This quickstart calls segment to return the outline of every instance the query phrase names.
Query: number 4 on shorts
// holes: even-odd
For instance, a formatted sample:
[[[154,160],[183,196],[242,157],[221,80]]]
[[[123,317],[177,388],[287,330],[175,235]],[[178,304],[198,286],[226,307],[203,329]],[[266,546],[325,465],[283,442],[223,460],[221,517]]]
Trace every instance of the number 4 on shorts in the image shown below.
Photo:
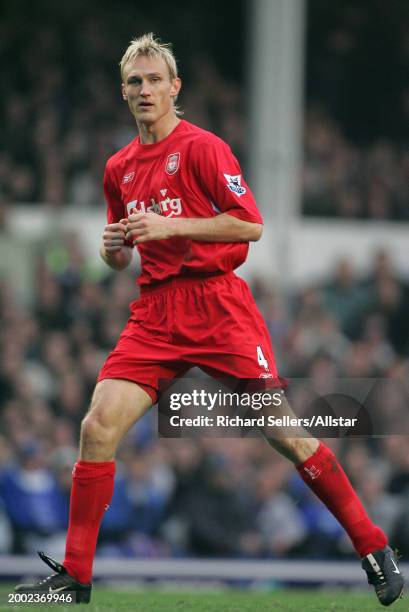
[[[268,370],[269,369],[267,360],[266,359],[262,351],[262,349],[260,345],[258,345],[257,348],[257,358],[259,365],[265,368],[265,370]]]

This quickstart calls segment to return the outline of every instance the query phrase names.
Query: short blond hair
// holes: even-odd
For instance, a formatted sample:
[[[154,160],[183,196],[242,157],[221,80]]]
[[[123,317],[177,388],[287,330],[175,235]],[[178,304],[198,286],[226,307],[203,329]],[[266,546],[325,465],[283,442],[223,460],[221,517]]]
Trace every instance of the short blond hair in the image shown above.
[[[165,62],[167,66],[171,80],[175,79],[178,75],[177,65],[175,57],[170,43],[163,43],[151,33],[143,34],[143,35],[130,41],[130,44],[126,50],[120,62],[120,66],[122,81],[124,78],[124,69],[126,64],[131,61],[140,56],[151,57],[161,57]]]

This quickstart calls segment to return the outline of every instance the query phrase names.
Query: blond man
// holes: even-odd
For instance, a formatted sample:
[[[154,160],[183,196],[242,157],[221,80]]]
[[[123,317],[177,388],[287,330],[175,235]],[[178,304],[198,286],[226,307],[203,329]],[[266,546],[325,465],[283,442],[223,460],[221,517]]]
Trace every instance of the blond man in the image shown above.
[[[18,590],[74,591],[78,601],[89,602],[92,588],[92,568],[100,524],[113,495],[116,448],[125,434],[158,399],[159,379],[179,377],[196,365],[212,376],[254,380],[269,388],[282,388],[285,384],[278,374],[268,331],[246,284],[233,271],[246,260],[250,242],[259,240],[262,233],[262,220],[253,196],[228,145],[214,135],[181,119],[176,102],[181,86],[175,59],[169,47],[148,34],[132,41],[121,61],[122,95],[136,121],[139,136],[108,160],[104,178],[104,187],[107,204],[107,224],[103,233],[100,253],[106,264],[117,271],[129,266],[135,245],[141,258],[141,274],[137,280],[141,296],[131,304],[131,316],[116,345],[101,370],[89,410],[82,423],[79,458],[74,468],[65,559],[62,565],[40,552],[41,557],[56,572],[39,583],[18,586]],[[293,462],[304,480],[337,518],[350,536],[381,602],[387,605],[398,597],[402,589],[402,579],[384,533],[369,518],[333,453],[322,443],[302,431],[296,435],[269,439],[270,444]],[[284,411],[291,412],[284,399]]]

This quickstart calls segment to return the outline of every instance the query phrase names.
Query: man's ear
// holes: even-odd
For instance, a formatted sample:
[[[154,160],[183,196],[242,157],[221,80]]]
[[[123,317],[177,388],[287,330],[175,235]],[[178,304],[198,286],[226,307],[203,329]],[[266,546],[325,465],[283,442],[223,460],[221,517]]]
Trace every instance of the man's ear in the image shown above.
[[[122,83],[121,86],[122,95],[124,100],[127,100],[127,97],[124,83]]]
[[[178,77],[177,77],[172,81],[171,94],[172,97],[176,97],[179,93],[182,85],[181,79]]]

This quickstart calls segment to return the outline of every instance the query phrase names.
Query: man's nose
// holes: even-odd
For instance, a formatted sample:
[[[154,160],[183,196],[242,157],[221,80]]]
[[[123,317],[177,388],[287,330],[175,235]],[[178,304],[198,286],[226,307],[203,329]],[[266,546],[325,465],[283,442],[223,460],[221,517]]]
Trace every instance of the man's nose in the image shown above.
[[[146,81],[142,81],[141,90],[140,94],[143,96],[149,95],[150,94],[150,90],[149,83]]]

